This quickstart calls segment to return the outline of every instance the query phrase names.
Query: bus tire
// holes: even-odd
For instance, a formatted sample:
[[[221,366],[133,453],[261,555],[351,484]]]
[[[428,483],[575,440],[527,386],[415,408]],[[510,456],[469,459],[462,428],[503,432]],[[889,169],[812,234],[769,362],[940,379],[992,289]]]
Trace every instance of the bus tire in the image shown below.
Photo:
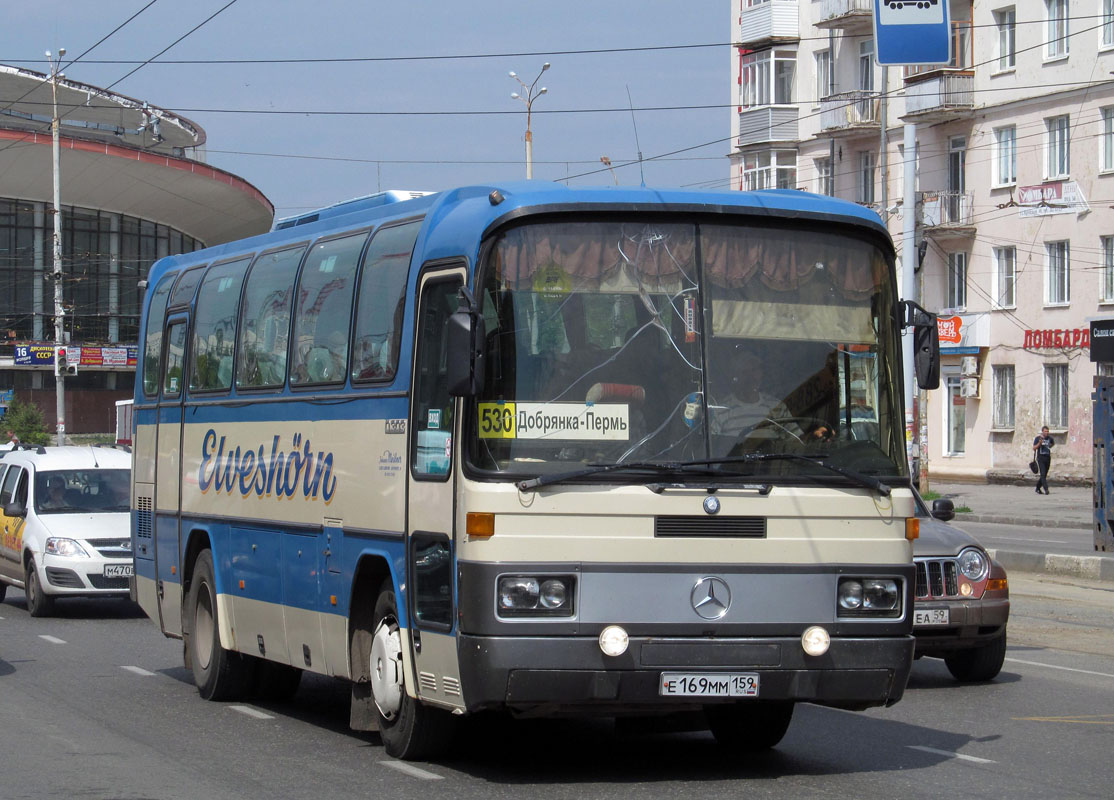
[[[25,592],[28,610],[32,617],[38,618],[52,616],[54,609],[54,600],[44,593],[42,585],[39,579],[37,569],[33,559],[29,559],[26,566],[25,585]]]
[[[756,752],[773,748],[782,740],[791,722],[794,706],[793,701],[745,701],[740,703],[706,706],[705,713],[709,726],[718,744],[731,749],[746,752]]]
[[[446,749],[451,739],[454,728],[452,717],[448,712],[426,706],[407,694],[401,650],[402,642],[395,595],[392,581],[389,577],[383,584],[379,592],[373,616],[373,630],[369,671],[372,695],[380,734],[386,753],[392,757],[407,760],[422,760],[436,757]]]
[[[279,702],[288,700],[296,693],[300,683],[303,671],[295,667],[275,662],[260,660],[255,664],[254,687],[254,694],[257,699],[264,701]]]
[[[184,645],[199,693],[205,700],[226,700],[241,699],[247,695],[252,679],[252,663],[241,654],[224,649],[220,643],[218,610],[214,568],[211,550],[203,549],[197,556],[187,597],[186,614],[183,624]]]

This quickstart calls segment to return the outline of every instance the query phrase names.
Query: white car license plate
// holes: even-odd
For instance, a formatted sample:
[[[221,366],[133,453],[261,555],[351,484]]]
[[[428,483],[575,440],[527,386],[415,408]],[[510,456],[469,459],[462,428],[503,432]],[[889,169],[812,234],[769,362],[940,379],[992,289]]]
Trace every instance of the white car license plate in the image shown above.
[[[936,626],[949,624],[949,608],[932,608],[930,609],[915,609],[914,616],[914,625],[927,625]]]
[[[754,673],[689,673],[667,672],[661,674],[660,691],[661,696],[734,697],[757,697],[759,693],[759,675]]]
[[[128,577],[132,577],[134,568],[132,564],[108,564],[104,566],[103,574],[105,578]]]

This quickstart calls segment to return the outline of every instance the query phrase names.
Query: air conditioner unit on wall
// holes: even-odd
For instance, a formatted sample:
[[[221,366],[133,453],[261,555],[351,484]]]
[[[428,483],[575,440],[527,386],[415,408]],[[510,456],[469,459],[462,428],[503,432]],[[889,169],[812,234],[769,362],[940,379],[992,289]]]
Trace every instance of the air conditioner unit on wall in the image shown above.
[[[966,356],[961,359],[961,371],[963,376],[978,376],[978,360],[976,356]]]
[[[978,399],[979,395],[979,379],[976,377],[966,377],[961,379],[960,384],[960,397]]]

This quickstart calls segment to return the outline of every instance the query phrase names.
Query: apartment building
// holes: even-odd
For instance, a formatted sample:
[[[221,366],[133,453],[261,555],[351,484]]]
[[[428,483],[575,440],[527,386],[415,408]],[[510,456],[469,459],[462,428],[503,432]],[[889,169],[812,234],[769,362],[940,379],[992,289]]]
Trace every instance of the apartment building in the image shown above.
[[[1056,438],[1053,477],[1089,478],[1092,468],[1091,393],[1096,367],[1089,359],[1088,320],[1114,316],[1114,0],[951,0],[952,61],[941,67],[883,67],[875,64],[871,0],[731,0],[733,94],[731,188],[787,187],[839,196],[872,206],[887,223],[901,256],[904,214],[914,214],[917,249],[915,269],[920,303],[939,314],[943,360],[941,389],[919,397],[922,453],[930,478],[978,480],[1027,472],[1034,436],[1047,424]],[[904,125],[915,125],[915,208],[904,208]],[[1098,371],[1114,371],[1114,365],[1098,364]]]

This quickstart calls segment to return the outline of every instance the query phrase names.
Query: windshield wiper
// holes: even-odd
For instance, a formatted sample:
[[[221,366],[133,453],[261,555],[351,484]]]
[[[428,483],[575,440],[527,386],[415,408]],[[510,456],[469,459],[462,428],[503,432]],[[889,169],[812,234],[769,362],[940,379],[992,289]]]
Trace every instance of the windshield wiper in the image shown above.
[[[795,453],[753,453],[742,456],[724,460],[728,462],[744,462],[790,460],[804,461],[844,476],[863,486],[877,491],[884,496],[889,496],[892,488],[878,479],[850,469],[826,462],[827,454],[804,455]]]
[[[804,455],[792,453],[753,453],[740,456],[681,462],[621,462],[595,465],[579,470],[542,476],[517,482],[520,491],[529,491],[544,486],[623,469],[646,470],[658,473],[682,472],[709,475],[722,474],[720,470],[712,469],[717,465],[748,463],[764,461],[795,460],[814,465],[848,478],[861,486],[877,491],[884,496],[890,496],[891,487],[878,479],[847,468],[828,463],[826,454]]]
[[[529,491],[540,487],[619,470],[639,470],[650,471],[656,474],[683,472],[695,472],[701,474],[716,474],[716,470],[711,469],[712,465],[718,464],[721,460],[702,460],[700,461],[668,462],[619,462],[593,465],[579,470],[540,476],[531,479],[519,481],[516,485],[520,491]]]

